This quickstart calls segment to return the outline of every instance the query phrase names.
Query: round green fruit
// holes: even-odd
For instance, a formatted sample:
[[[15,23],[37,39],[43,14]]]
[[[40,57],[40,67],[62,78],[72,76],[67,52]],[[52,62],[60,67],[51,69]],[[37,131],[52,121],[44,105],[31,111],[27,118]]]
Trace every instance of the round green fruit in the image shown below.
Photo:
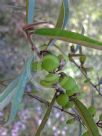
[[[42,62],[42,68],[49,72],[54,72],[52,71],[56,70],[56,68],[58,68],[60,64],[60,62],[57,56],[49,54],[49,55],[44,56]]]
[[[65,105],[62,107],[65,109],[72,108],[74,104],[72,103],[74,102],[70,101]]]
[[[50,74],[47,75],[44,80],[47,82],[54,84],[55,83],[59,81],[59,76],[55,74],[50,73]]]
[[[79,85],[76,84],[71,90],[66,90],[66,94],[69,96],[71,96],[76,93],[80,92],[80,88]]]
[[[56,102],[61,106],[65,106],[68,102],[68,96],[66,94],[62,94],[60,95],[56,98]]]
[[[52,86],[52,84],[47,82],[48,81],[42,80],[40,82],[41,85],[47,88],[53,87]]]
[[[64,78],[60,79],[60,83],[61,87],[65,89],[66,90],[71,90],[76,87],[76,82],[73,78],[69,76],[65,76]]]

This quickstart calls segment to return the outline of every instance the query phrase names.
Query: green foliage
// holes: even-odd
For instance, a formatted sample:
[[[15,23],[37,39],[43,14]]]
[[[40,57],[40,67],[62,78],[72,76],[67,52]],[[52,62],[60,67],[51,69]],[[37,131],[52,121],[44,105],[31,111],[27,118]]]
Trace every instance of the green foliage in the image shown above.
[[[65,106],[68,102],[68,96],[65,94],[59,94],[61,95],[57,96],[56,101],[60,106]]]
[[[31,78],[32,77],[31,74],[31,65],[34,58],[34,56],[31,56],[26,62],[23,70],[20,76],[19,76],[9,84],[7,88],[5,89],[3,93],[1,93],[0,98],[0,107],[2,111],[10,102],[11,104],[11,109],[8,122],[7,124],[12,123],[10,122],[14,121],[15,118],[19,108],[20,104],[21,103],[24,92],[25,87],[27,83]]]
[[[50,82],[50,83],[54,84],[59,81],[59,76],[56,74],[49,73],[44,79],[46,82]]]
[[[51,87],[59,81],[59,76],[56,74],[49,73],[44,79],[45,80],[41,80],[40,83],[42,85],[46,87]]]
[[[74,99],[73,101],[77,110],[80,115],[88,130],[90,136],[99,136],[99,132],[95,122],[94,121],[88,110],[84,104],[77,99]]]
[[[95,40],[81,34],[80,34],[73,32],[65,30],[62,30],[58,28],[42,28],[34,30],[34,34],[36,34],[42,36],[48,37],[51,38],[56,39],[56,36],[58,40],[62,40],[68,42],[74,43],[76,44],[80,44],[81,46],[90,47],[88,48],[93,48],[97,49],[102,50],[102,42],[98,41]]]

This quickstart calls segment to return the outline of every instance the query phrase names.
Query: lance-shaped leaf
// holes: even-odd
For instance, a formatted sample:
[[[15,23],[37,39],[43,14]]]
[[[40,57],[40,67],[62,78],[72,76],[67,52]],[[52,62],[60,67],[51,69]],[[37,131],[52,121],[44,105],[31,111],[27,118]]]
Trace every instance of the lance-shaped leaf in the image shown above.
[[[69,0],[62,0],[62,4],[60,10],[59,16],[58,17],[57,22],[55,27],[58,28],[63,28],[61,29],[65,28],[68,22],[69,14]],[[56,41],[57,40],[49,40],[51,41],[47,44],[50,46],[53,45]]]
[[[34,11],[35,13],[34,9],[35,11],[35,0],[26,0],[26,20],[27,24],[29,24],[33,23]]]
[[[69,31],[58,29],[60,28],[42,28],[34,30],[34,34],[36,34],[42,36],[48,37],[52,39],[56,39],[61,40],[72,43],[79,44],[82,46],[89,47],[89,48],[93,48],[102,50],[102,42],[95,40],[81,34]]]
[[[63,0],[64,8],[64,17],[63,28],[65,28],[68,22],[69,16],[69,0]]]
[[[77,110],[80,115],[88,130],[90,136],[99,136],[99,132],[97,126],[92,117],[88,110],[82,102],[81,102],[76,98],[77,99],[73,99],[73,101]]]
[[[22,98],[24,93],[25,87],[27,83],[31,78],[31,67],[32,61],[34,57],[32,55],[27,61],[24,67],[23,71],[19,77],[19,80],[16,87],[15,88],[15,94],[12,99],[11,102],[12,103],[11,106],[11,110],[8,122],[7,124],[11,123],[14,119],[16,115],[20,105]]]
[[[19,78],[18,76],[17,78],[10,83],[7,87],[5,90],[4,88],[4,90],[0,95],[0,110],[2,110],[11,102],[12,98],[14,95],[16,90],[15,87],[17,85]]]
[[[68,22],[69,14],[69,0],[62,0],[62,4],[60,10],[59,16],[56,24],[56,28],[65,28]]]

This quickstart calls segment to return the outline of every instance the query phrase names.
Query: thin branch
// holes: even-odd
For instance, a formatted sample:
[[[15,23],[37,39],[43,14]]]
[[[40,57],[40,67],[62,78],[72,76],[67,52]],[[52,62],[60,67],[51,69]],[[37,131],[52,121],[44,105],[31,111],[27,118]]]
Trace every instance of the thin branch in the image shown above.
[[[91,82],[93,81],[89,80],[89,79],[85,73],[79,65],[75,62],[73,58],[71,58],[71,63],[72,61],[81,72],[89,82],[94,89],[95,87],[95,89],[99,94],[100,95],[102,96],[102,94],[101,94],[99,89],[98,89],[96,85],[93,85],[95,84]]]
[[[48,120],[53,106],[56,99],[56,93],[55,93],[53,98],[48,107],[43,119],[40,125],[37,130],[36,134],[33,136],[40,136],[42,131],[44,128]]]
[[[53,108],[60,110],[60,111],[65,113],[68,114],[73,117],[83,125],[81,120],[80,116],[65,110],[64,109],[57,106],[53,105]],[[50,103],[44,99],[38,96],[34,95],[33,95],[30,93],[26,93],[26,95],[31,96],[29,97],[33,98],[46,105],[49,106]]]

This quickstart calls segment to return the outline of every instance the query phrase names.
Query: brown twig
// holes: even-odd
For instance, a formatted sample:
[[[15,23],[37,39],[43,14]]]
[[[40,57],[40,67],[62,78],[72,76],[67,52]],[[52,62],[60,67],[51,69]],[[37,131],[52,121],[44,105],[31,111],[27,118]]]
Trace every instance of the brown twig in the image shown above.
[[[35,33],[33,31],[37,28],[39,28],[41,26],[45,26],[45,27],[50,25],[54,25],[50,22],[42,21],[44,22],[39,22],[27,25],[26,24],[23,28],[23,32],[24,31],[27,38],[31,46],[33,52],[34,50],[39,58],[41,57],[39,52],[35,45],[34,44],[32,40],[32,37],[31,36]]]
[[[66,113],[67,114],[68,114],[73,117],[78,121],[84,126],[81,120],[80,116],[65,110],[64,109],[57,106],[53,105],[53,108],[55,108],[61,111],[62,112]],[[34,95],[33,95],[30,93],[26,93],[26,95],[31,96],[29,97],[33,98],[46,105],[49,106],[50,102],[49,102],[42,98],[38,96]]]

